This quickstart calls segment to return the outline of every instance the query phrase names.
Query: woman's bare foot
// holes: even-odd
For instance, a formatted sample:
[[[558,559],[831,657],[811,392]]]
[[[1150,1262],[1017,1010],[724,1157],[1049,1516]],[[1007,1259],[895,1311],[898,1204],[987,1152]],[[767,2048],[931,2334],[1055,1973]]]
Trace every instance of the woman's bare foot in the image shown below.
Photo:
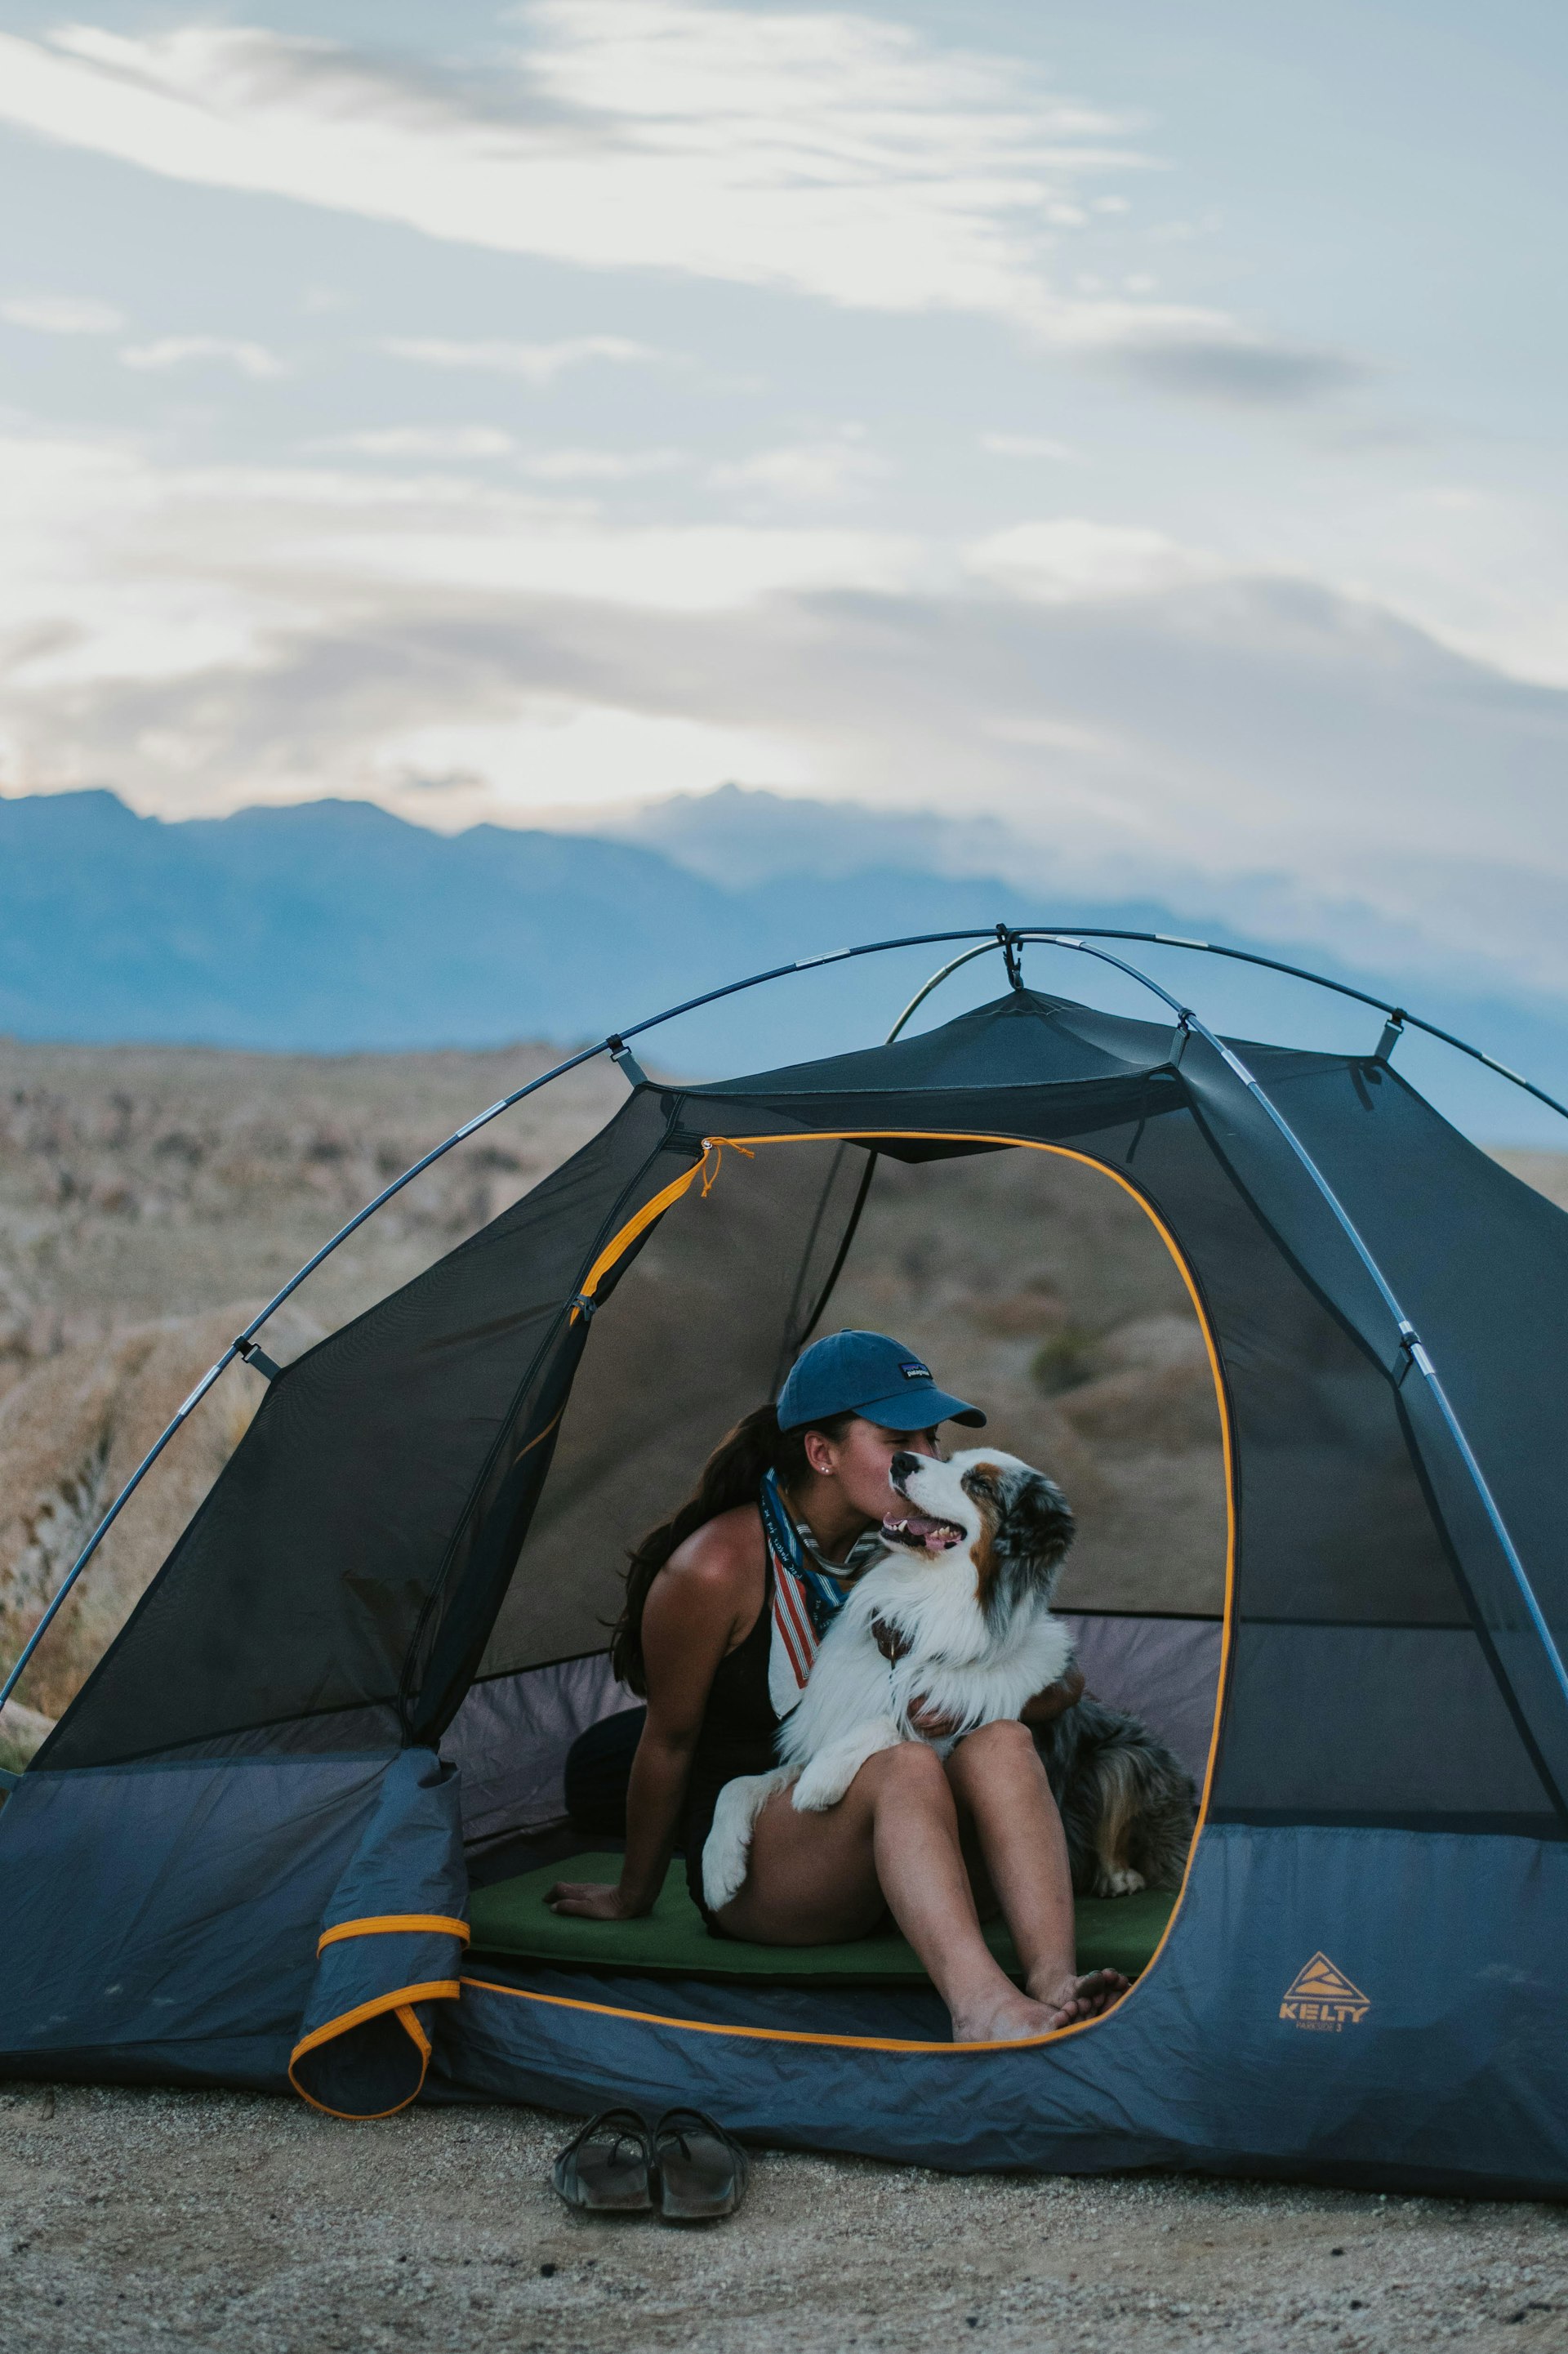
[[[1024,2041],[1044,2037],[1063,2022],[1053,2009],[1009,1984],[1003,1993],[952,2013],[952,2030],[955,2044]]]
[[[1105,1968],[1084,1974],[1042,1974],[1041,1982],[1028,1989],[1037,2006],[1051,2012],[1055,2029],[1102,2014],[1129,1990],[1130,1981],[1119,1971]]]

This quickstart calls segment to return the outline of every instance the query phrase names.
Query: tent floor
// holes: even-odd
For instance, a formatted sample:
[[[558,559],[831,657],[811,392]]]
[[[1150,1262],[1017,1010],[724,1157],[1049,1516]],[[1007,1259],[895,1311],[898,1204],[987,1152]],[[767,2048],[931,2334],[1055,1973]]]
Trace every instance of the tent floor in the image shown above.
[[[549,1887],[564,1876],[588,1881],[616,1881],[621,1863],[618,1853],[585,1853],[472,1890],[471,1904],[471,1954],[501,1956],[552,1965],[660,1976],[843,1985],[927,1982],[925,1970],[906,1940],[896,1934],[878,1935],[838,1946],[772,1946],[715,1937],[709,1932],[687,1891],[683,1863],[673,1862],[652,1914],[636,1921],[609,1923],[557,1916],[543,1902]],[[1079,1968],[1110,1967],[1136,1978],[1149,1963],[1176,1901],[1171,1892],[1147,1890],[1121,1899],[1079,1899],[1075,1907]],[[987,1942],[1005,1970],[1021,1978],[1022,1970],[1007,1929],[998,1922],[986,1929]]]

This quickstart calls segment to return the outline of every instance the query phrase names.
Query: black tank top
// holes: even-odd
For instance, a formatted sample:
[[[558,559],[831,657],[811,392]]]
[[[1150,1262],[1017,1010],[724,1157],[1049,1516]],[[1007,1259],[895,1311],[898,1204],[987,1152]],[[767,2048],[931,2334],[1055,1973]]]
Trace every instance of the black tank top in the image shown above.
[[[771,1559],[767,1557],[762,1606],[747,1637],[722,1659],[712,1683],[694,1752],[682,1819],[682,1837],[688,1889],[711,1928],[715,1925],[702,1896],[701,1854],[721,1789],[733,1778],[768,1772],[778,1764],[775,1744],[779,1723],[769,1697],[769,1663],[772,1621],[773,1575]]]

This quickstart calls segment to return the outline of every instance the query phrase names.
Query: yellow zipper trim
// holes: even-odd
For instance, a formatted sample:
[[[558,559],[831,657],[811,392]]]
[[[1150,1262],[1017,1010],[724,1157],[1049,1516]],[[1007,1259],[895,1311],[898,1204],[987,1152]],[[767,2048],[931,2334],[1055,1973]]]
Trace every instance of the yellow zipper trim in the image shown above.
[[[424,2083],[432,2047],[412,2007],[419,2001],[459,1999],[461,1991],[460,1980],[453,1978],[406,1987],[367,2000],[314,2030],[292,2049],[288,2071],[290,2082],[301,2099],[322,2113],[349,2122],[374,2122],[398,2113],[417,2099]],[[412,2091],[386,2110],[363,2115],[335,2110],[306,2091],[295,2074],[296,2064],[312,2051],[387,2011],[393,2011],[419,2054],[419,2076]]]
[[[950,2054],[1035,2048],[1106,2025],[1121,2012],[1148,1981],[1169,1943],[1186,1895],[1213,1790],[1233,1633],[1236,1547],[1234,1457],[1229,1405],[1218,1349],[1190,1263],[1162,1217],[1139,1188],[1109,1164],[1080,1150],[1035,1140],[980,1131],[873,1129],[846,1131],[793,1131],[739,1140],[715,1136],[705,1140],[705,1159],[654,1197],[599,1253],[582,1288],[586,1296],[646,1228],[703,1176],[705,1194],[713,1188],[725,1148],[755,1157],[754,1148],[769,1144],[921,1140],[985,1143],[1040,1151],[1088,1167],[1109,1178],[1133,1200],[1158,1231],[1184,1284],[1204,1338],[1219,1413],[1225,1479],[1227,1535],[1222,1647],[1212,1732],[1201,1800],[1182,1879],[1164,1932],[1129,1993],[1109,2010],[1037,2038],[1005,2043],[951,2044],[824,2034],[675,2020],[465,1978],[462,1984],[525,1999],[687,2031],[747,2036],[758,2040],[902,2052]]]
[[[591,1300],[601,1279],[625,1254],[634,1241],[662,1216],[700,1178],[705,1199],[718,1177],[724,1149],[735,1150],[748,1158],[754,1157],[746,1145],[728,1139],[705,1139],[703,1158],[650,1199],[608,1244],[594,1261],[579,1289],[581,1298]],[[575,1321],[583,1310],[574,1306],[568,1321]]]
[[[455,1917],[429,1914],[405,1914],[383,1916],[366,1916],[340,1923],[323,1932],[318,1941],[317,1956],[333,1944],[367,1935],[435,1932],[456,1936],[466,1946],[471,1934],[468,1924]]]

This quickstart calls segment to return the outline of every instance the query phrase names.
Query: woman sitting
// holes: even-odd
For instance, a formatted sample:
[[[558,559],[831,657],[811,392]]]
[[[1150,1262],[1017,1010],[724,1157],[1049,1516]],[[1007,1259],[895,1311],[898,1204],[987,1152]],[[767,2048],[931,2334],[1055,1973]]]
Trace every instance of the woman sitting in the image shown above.
[[[688,1887],[715,1935],[775,1945],[832,1944],[872,1934],[889,1910],[949,2009],[955,2041],[1018,2041],[1043,2035],[1102,2011],[1129,1983],[1115,1970],[1076,1975],[1072,1889],[1062,1825],[1027,1723],[1050,1720],[1082,1692],[1076,1671],[1027,1703],[1023,1720],[991,1723],[961,1738],[945,1762],[921,1740],[872,1756],[836,1807],[801,1813],[781,1791],[757,1819],[745,1884],[715,1914],[703,1899],[702,1853],[720,1790],[730,1778],[769,1771],[780,1719],[798,1699],[818,1641],[855,1577],[881,1548],[877,1531],[897,1501],[888,1476],[895,1452],[937,1453],[941,1422],[984,1423],[981,1412],[938,1390],[920,1362],[885,1335],[845,1331],[816,1342],[800,1356],[777,1403],[748,1413],[710,1458],[694,1496],[635,1550],[611,1654],[618,1675],[649,1702],[628,1793],[626,1852],[619,1885],[559,1882],[548,1900],[558,1913],[613,1921],[651,1912],[676,1843],[683,1846]],[[1001,1911],[1025,1970],[1021,1991],[990,1954],[980,1924]],[[952,1729],[916,1704],[911,1721],[933,1738]]]

